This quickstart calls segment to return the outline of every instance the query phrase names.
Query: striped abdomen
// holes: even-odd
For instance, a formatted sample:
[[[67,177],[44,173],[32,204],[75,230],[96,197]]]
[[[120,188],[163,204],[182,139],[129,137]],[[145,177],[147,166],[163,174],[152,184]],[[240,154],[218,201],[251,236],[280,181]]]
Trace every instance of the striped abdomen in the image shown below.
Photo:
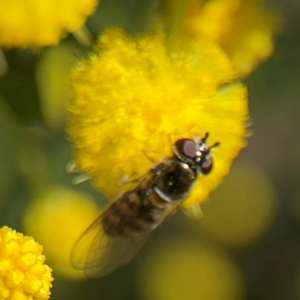
[[[133,237],[145,231],[154,229],[156,227],[163,221],[167,209],[170,205],[170,203],[162,202],[154,190],[150,190],[150,195],[142,195],[135,190],[125,193],[104,212],[102,216],[104,232],[110,236],[116,236],[116,235],[129,237]]]

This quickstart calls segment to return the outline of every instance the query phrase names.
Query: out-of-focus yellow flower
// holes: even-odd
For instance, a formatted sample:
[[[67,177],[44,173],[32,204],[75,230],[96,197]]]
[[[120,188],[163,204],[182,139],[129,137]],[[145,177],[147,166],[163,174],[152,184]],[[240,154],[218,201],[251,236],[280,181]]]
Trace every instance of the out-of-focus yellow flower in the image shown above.
[[[45,260],[45,257],[42,253],[43,247],[36,242],[32,237],[25,236],[5,226],[0,229],[0,299],[5,300],[25,300],[30,299],[43,300],[49,298],[50,294],[51,283],[53,280],[50,267],[44,264]]]
[[[186,6],[186,12],[183,17],[182,24],[182,33],[184,38],[190,38],[197,39],[201,37],[205,37],[220,44],[232,60],[234,66],[239,72],[241,76],[247,76],[260,63],[269,57],[272,53],[274,48],[273,43],[274,36],[278,30],[278,18],[265,4],[266,0],[188,0]],[[166,14],[172,12],[173,1],[166,1]]]
[[[79,279],[84,278],[83,272],[73,269],[70,263],[71,252],[77,240],[83,232],[99,215],[99,211],[96,205],[87,195],[80,193],[61,187],[55,187],[52,189],[46,190],[44,194],[37,198],[33,202],[27,210],[24,219],[24,225],[26,232],[34,235],[37,240],[43,243],[47,257],[53,268],[54,272],[64,277],[74,279]]]
[[[210,203],[203,208],[205,212],[205,217],[201,222],[201,228],[206,230],[216,241],[224,245],[237,248],[248,246],[258,240],[271,225],[276,214],[277,208],[276,193],[273,185],[269,177],[257,166],[253,162],[239,161],[233,168],[225,183],[212,194]]]
[[[60,129],[64,123],[66,118],[66,105],[70,97],[69,85],[68,83],[71,69],[76,64],[76,57],[71,54],[80,51],[74,44],[61,42],[57,47],[50,48],[44,51],[43,56],[38,60],[36,71],[36,79],[41,101],[41,110],[46,124],[52,129]]]
[[[163,158],[171,155],[172,142],[181,137],[203,136],[206,132],[210,132],[209,145],[218,141],[222,144],[213,150],[213,156],[215,163],[213,171],[207,176],[201,176],[190,198],[184,203],[186,207],[201,203],[229,171],[232,160],[245,144],[245,124],[248,114],[246,88],[235,80],[235,74],[227,57],[219,47],[203,40],[193,43],[186,43],[183,50],[170,53],[166,52],[164,35],[159,33],[135,39],[127,36],[118,29],[109,29],[101,36],[94,53],[85,61],[81,62],[72,74],[72,100],[68,108],[70,114],[68,132],[75,149],[75,162],[78,169],[89,174],[96,186],[108,196],[112,197],[129,188],[130,184],[118,184],[124,178],[135,179],[145,174],[153,165],[144,152],[158,162]]]
[[[32,46],[49,46],[57,44],[67,33],[75,31],[82,27],[85,21],[87,16],[93,12],[98,2],[97,0],[65,0],[61,1],[45,0],[41,1],[35,0],[12,0],[10,1],[0,0],[0,46],[5,47],[17,47],[24,48]]]
[[[141,295],[140,299],[151,300],[179,300],[183,299],[196,300],[238,300],[243,299],[244,289],[244,280],[236,265],[225,254],[225,253],[210,246],[200,244],[185,239],[176,241],[168,240],[158,251],[152,250],[148,258],[144,259],[138,270],[136,281]]]

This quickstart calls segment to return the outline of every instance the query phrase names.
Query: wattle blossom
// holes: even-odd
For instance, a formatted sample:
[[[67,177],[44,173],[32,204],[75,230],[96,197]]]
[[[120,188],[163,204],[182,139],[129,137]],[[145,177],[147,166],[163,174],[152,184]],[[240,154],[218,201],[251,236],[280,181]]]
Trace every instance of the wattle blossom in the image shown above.
[[[95,186],[110,199],[131,187],[132,183],[119,184],[125,179],[132,180],[140,178],[153,166],[153,161],[158,162],[172,154],[172,143],[179,138],[185,137],[202,136],[209,131],[208,145],[220,141],[220,146],[213,149],[212,153],[215,163],[213,171],[207,176],[200,176],[190,196],[183,204],[187,209],[202,203],[211,191],[217,187],[229,171],[232,161],[245,145],[246,128],[245,123],[248,118],[247,91],[243,84],[236,80],[237,76],[227,56],[216,44],[202,40],[187,43],[178,50],[173,52],[166,50],[164,34],[159,33],[137,38],[129,37],[118,29],[108,29],[100,38],[93,52],[88,59],[79,63],[72,75],[72,98],[68,107],[69,115],[68,134],[74,146],[76,169],[89,175]]]

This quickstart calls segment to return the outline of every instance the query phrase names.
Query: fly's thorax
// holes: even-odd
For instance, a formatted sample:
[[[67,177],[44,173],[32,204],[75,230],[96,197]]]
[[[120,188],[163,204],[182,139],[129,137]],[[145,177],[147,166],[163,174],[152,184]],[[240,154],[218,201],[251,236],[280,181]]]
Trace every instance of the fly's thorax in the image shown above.
[[[164,168],[160,171],[160,175],[156,177],[156,181],[154,187],[155,192],[164,200],[168,202],[175,201],[183,200],[187,197],[192,186],[195,181],[197,174],[195,170],[190,167],[187,163],[181,161],[176,158],[171,158],[164,161]]]

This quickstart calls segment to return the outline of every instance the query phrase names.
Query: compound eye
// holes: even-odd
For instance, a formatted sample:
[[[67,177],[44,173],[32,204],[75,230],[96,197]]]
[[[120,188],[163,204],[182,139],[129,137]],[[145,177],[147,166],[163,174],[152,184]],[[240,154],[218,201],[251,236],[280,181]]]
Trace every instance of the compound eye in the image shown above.
[[[188,158],[193,159],[196,157],[196,152],[197,150],[196,145],[194,141],[190,139],[180,139],[175,142],[175,147],[178,154],[182,155]]]
[[[212,171],[213,163],[211,158],[208,158],[204,160],[201,164],[201,170],[203,174],[207,174],[210,173],[211,169]]]

